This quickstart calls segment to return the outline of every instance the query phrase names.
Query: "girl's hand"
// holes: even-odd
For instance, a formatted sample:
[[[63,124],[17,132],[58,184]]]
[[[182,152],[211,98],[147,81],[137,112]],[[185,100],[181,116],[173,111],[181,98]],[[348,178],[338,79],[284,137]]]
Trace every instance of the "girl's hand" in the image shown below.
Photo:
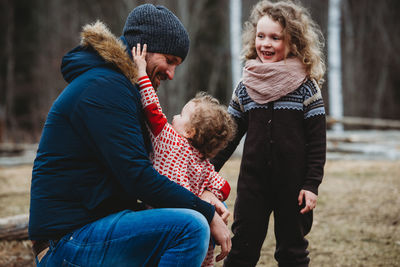
[[[317,197],[317,195],[310,191],[305,190],[301,190],[299,194],[298,201],[300,207],[303,203],[303,199],[305,199],[305,207],[299,212],[303,214],[308,212],[312,210],[316,207]]]
[[[145,59],[146,57],[147,50],[147,46],[145,43],[143,46],[143,50],[141,50],[141,46],[139,42],[137,45],[137,47],[132,47],[132,54],[134,62],[137,65],[138,69],[138,73],[139,77],[147,76],[146,69],[147,63]]]

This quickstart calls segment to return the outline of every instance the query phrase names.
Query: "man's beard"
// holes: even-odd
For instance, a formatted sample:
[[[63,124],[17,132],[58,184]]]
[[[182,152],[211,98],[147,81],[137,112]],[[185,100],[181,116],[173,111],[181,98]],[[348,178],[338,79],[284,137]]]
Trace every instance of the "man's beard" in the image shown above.
[[[161,81],[165,80],[167,79],[167,75],[159,72],[160,73],[153,74],[151,75],[150,80],[152,84],[154,89],[155,89],[156,92],[157,90],[160,85]]]

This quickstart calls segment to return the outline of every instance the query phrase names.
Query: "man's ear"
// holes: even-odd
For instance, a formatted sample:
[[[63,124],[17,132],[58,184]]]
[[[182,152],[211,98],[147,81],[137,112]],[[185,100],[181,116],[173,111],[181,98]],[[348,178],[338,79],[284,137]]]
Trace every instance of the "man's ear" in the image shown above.
[[[185,135],[184,137],[189,139],[194,137],[194,136],[196,132],[195,128],[187,128],[185,131]]]

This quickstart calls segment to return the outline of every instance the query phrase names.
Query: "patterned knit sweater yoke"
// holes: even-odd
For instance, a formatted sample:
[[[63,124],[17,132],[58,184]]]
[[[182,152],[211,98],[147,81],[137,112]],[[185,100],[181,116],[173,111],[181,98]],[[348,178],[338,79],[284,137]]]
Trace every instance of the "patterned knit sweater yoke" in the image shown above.
[[[324,105],[320,89],[314,80],[307,79],[299,88],[275,101],[264,104],[259,104],[252,100],[248,94],[245,86],[240,82],[234,93],[228,109],[229,113],[234,116],[238,124],[238,133],[247,133],[244,148],[240,176],[246,179],[263,179],[266,183],[275,188],[288,188],[295,196],[301,188],[318,194],[318,187],[322,180],[326,154],[326,126]],[[218,159],[216,166],[222,165],[218,161],[223,162],[227,159]],[[232,150],[228,145],[227,150]]]

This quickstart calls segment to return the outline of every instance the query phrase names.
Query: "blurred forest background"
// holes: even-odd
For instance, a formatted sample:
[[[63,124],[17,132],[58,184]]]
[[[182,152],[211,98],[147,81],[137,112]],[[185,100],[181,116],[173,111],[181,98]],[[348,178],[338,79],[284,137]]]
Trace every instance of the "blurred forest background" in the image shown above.
[[[79,44],[81,27],[98,19],[104,22],[116,36],[120,36],[127,16],[135,6],[145,3],[162,4],[174,12],[187,28],[191,39],[189,55],[182,65],[178,67],[174,80],[162,83],[159,94],[163,109],[169,118],[180,110],[184,104],[200,90],[207,91],[227,105],[239,76],[231,74],[231,61],[236,62],[236,58],[231,58],[231,47],[238,44],[231,41],[230,27],[233,19],[243,27],[243,22],[248,19],[251,8],[259,0],[237,0],[241,5],[241,16],[230,18],[230,3],[236,0],[65,0],[0,0],[0,136],[0,220],[8,216],[22,215],[25,220],[25,237],[20,240],[0,240],[0,266],[35,266],[30,242],[26,240],[32,165],[43,125],[51,105],[66,85],[60,72],[61,61],[64,54]],[[341,84],[343,91],[343,116],[396,120],[396,131],[347,131],[343,137],[341,132],[330,131],[328,137],[328,159],[324,181],[321,186],[318,210],[314,219],[314,229],[310,235],[312,266],[400,266],[400,212],[399,208],[400,174],[400,58],[397,54],[400,47],[400,0],[341,0],[340,9],[341,59],[342,81],[335,81],[334,86]],[[328,23],[329,5],[333,0],[300,0],[310,11],[312,16],[320,26],[326,39],[326,60],[328,64],[328,28],[334,23]],[[236,184],[240,163],[240,157],[233,157],[220,173],[232,184],[232,196],[228,199],[227,204],[232,213],[236,193]],[[259,266],[276,266],[273,255],[275,245],[273,234],[270,233],[263,247]],[[322,90],[328,114],[333,102],[329,97],[333,91],[327,74]],[[346,130],[369,128],[365,126],[344,125]],[[27,146],[22,148],[15,148],[19,143]],[[329,74],[333,73],[327,63]]]
[[[159,91],[163,108],[169,117],[174,114],[199,90],[207,91],[220,99],[223,103],[228,104],[233,88],[231,73],[229,0],[167,0],[163,1],[103,0],[0,0],[0,23],[2,31],[0,37],[0,142],[37,142],[48,111],[52,103],[66,85],[60,73],[60,66],[63,55],[79,43],[79,34],[83,25],[99,19],[106,23],[115,35],[120,36],[126,17],[135,6],[144,3],[162,4],[177,14],[189,32],[191,40],[189,55],[183,64],[178,69],[174,80],[164,83]],[[397,54],[400,44],[400,0],[341,0],[341,26],[343,106],[345,116],[351,116],[373,118],[400,119],[400,58]],[[301,0],[310,11],[312,16],[320,25],[327,40],[328,10],[329,0]],[[242,0],[241,26],[248,17],[250,9],[258,0]],[[329,107],[328,82],[323,85],[323,93],[327,107]]]

